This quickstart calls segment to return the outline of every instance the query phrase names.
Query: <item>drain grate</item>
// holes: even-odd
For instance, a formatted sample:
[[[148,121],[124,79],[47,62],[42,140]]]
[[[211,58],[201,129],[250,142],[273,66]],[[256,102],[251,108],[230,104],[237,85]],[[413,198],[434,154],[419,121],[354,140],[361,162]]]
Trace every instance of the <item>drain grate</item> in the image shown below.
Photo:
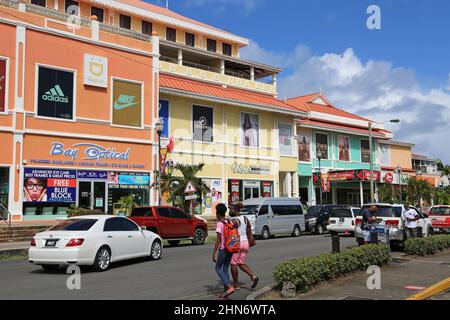
[[[377,299],[375,299],[363,297],[352,296],[348,296],[342,299],[343,300],[350,300],[367,301],[373,301]]]

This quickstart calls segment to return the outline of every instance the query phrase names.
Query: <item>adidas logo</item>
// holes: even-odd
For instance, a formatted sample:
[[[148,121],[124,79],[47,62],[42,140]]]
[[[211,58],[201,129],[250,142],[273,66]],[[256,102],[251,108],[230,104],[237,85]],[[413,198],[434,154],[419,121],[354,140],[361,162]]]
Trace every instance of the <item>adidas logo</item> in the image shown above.
[[[46,101],[52,101],[62,103],[67,103],[69,102],[68,97],[65,96],[60,86],[58,85],[56,85],[48,91],[43,95],[42,94],[42,99]]]

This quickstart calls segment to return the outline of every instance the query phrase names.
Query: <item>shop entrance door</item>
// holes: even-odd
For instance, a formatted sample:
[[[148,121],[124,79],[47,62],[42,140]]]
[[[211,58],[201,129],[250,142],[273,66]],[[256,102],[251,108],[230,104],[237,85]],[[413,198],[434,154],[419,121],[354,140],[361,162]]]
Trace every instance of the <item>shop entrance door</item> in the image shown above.
[[[102,181],[80,181],[78,187],[78,207],[88,209],[96,209],[101,210],[105,212],[106,198],[106,182]]]
[[[245,181],[244,184],[244,200],[259,198],[260,198],[260,183],[258,182],[253,182]]]

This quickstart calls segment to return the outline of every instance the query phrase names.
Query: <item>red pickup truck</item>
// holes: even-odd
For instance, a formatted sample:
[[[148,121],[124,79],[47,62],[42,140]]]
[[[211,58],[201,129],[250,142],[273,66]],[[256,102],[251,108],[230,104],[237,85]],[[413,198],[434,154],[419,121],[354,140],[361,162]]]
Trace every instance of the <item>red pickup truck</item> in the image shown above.
[[[433,206],[430,211],[429,214],[429,218],[431,219],[433,228],[436,234],[437,233],[450,233],[450,206],[446,205],[446,206],[442,205],[440,206]]]
[[[156,206],[152,207],[141,207],[133,209],[130,217],[128,217],[140,226],[145,226],[147,230],[154,232],[166,240],[172,245],[178,245],[181,240],[191,240],[194,245],[203,245],[208,235],[208,227],[205,220],[188,214],[178,208],[161,206]]]

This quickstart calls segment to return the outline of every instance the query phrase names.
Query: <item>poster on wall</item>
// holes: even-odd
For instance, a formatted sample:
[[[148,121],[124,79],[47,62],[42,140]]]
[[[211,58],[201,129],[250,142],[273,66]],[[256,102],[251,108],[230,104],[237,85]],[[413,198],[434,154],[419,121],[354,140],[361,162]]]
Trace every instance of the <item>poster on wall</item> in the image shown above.
[[[236,204],[239,203],[241,196],[241,190],[240,186],[241,184],[239,180],[231,180],[230,183],[230,201],[232,204]]]
[[[122,80],[114,79],[113,82],[112,120],[114,125],[118,125],[136,127],[142,127],[142,107],[143,103],[142,98],[142,84]]]
[[[319,157],[322,159],[328,159],[328,135],[324,134],[316,134],[316,157],[319,158]]]
[[[163,125],[163,130],[161,136],[163,138],[168,138],[169,136],[169,101],[164,100],[160,100],[159,103],[159,118],[161,122]]]
[[[242,146],[247,147],[259,147],[259,116],[255,114],[241,113],[241,125],[242,135],[241,139],[242,143]]]
[[[108,58],[89,54],[84,54],[84,84],[86,85],[104,88],[108,88]]]
[[[309,133],[303,132],[299,132],[298,135],[299,156],[299,161],[306,162],[310,162],[311,160],[311,155],[310,157],[311,151],[311,136]]]
[[[361,162],[366,163],[370,163],[370,147],[369,140],[361,140]]]
[[[32,169],[26,168],[24,171],[24,185],[23,192],[24,202],[37,202],[60,203],[74,203],[76,200],[76,170],[62,170],[40,169]]]
[[[272,182],[268,181],[264,181],[263,183],[262,181],[262,197],[264,198],[268,198],[272,197]]]
[[[38,76],[37,111],[39,116],[70,120],[73,119],[74,99],[74,74],[73,72],[39,66],[38,71]]]
[[[206,179],[208,180],[204,180],[204,181],[208,187],[209,187],[210,191],[206,196],[204,199],[204,203],[206,208],[208,209],[212,209],[212,214],[215,214],[215,208],[218,204],[222,202],[223,188],[222,184],[222,180],[218,179]]]
[[[292,131],[292,127],[291,125],[283,124],[279,124],[279,140],[280,154],[283,155],[291,156],[292,154],[292,135],[293,137]]]
[[[213,142],[213,109],[208,107],[194,106],[193,107],[193,126],[194,140],[204,142]]]
[[[0,58],[0,112],[5,112],[6,106],[6,60],[1,60]]]
[[[338,139],[339,159],[341,161],[350,161],[350,149],[349,138],[345,136],[339,136]]]
[[[329,174],[321,174],[321,184],[322,192],[327,193],[329,193],[331,190],[331,183]]]

